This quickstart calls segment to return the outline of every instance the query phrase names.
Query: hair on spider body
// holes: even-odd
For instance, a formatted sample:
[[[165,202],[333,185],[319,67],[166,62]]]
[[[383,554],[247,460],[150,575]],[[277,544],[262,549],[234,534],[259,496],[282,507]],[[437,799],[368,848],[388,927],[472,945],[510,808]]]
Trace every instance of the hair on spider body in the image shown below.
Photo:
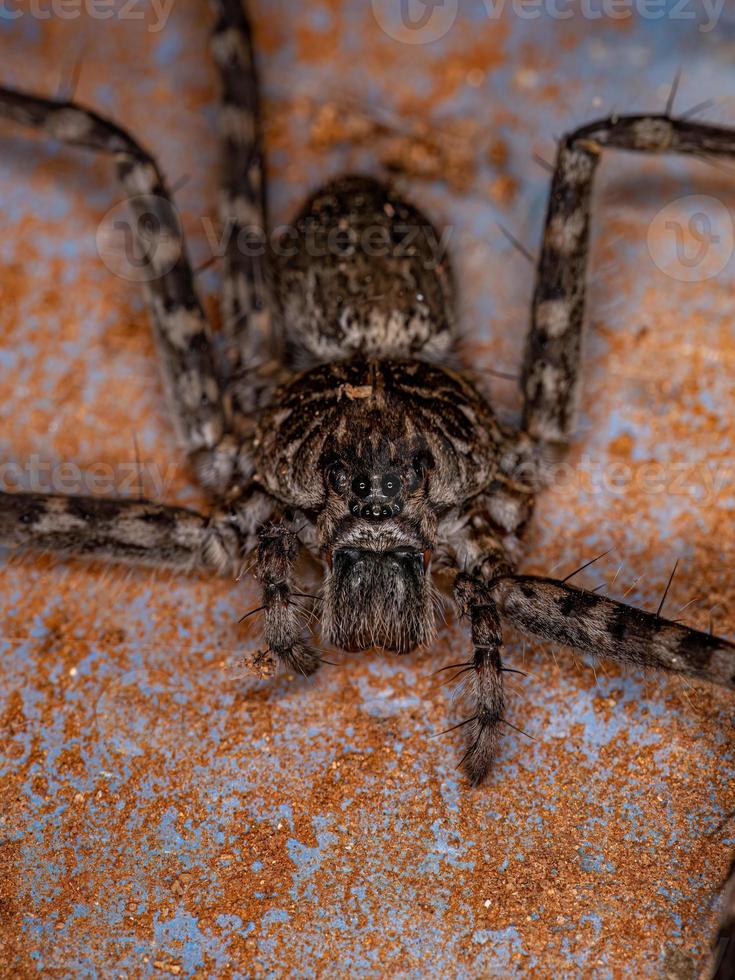
[[[316,670],[321,660],[305,635],[296,602],[295,564],[303,546],[326,560],[321,620],[326,637],[349,650],[378,644],[404,653],[430,640],[435,628],[431,561],[456,572],[456,605],[469,622],[475,647],[473,688],[485,749],[472,751],[463,766],[475,783],[489,771],[502,691],[502,623],[544,639],[638,665],[680,672],[735,688],[731,643],[554,580],[517,575],[516,562],[546,461],[568,440],[578,379],[592,181],[605,147],[644,151],[735,156],[735,135],[728,129],[665,116],[620,116],[588,125],[561,139],[553,177],[521,384],[524,396],[523,426],[516,433],[501,425],[460,359],[451,265],[426,244],[442,238],[426,216],[380,181],[360,176],[339,177],[313,194],[300,213],[290,254],[247,255],[236,247],[239,230],[254,223],[266,229],[259,100],[250,26],[239,0],[217,0],[212,50],[222,85],[222,219],[231,225],[223,272],[224,363],[217,359],[179,230],[161,214],[139,243],[151,270],[147,295],[176,427],[216,503],[209,517],[144,501],[108,501],[38,494],[0,494],[0,543],[183,570],[201,567],[238,575],[252,552],[263,593],[263,625],[269,651],[302,674]],[[123,186],[138,208],[141,194],[168,202],[166,184],[152,156],[119,126],[79,106],[0,88],[0,116],[56,135],[61,141],[114,155]],[[156,233],[180,242],[174,266],[162,265]],[[364,230],[382,228],[382,250],[360,247]],[[302,513],[310,529],[297,536],[286,517]],[[424,231],[407,243],[403,223]],[[277,365],[277,370],[249,370],[252,365]],[[315,257],[314,240],[328,248]],[[328,246],[339,230],[339,247]]]
[[[46,494],[0,493],[0,545],[179,570],[202,569],[237,577],[254,553],[266,652],[258,655],[308,676],[323,662],[306,631],[295,567],[303,549],[327,561],[320,612],[324,636],[346,651],[378,645],[403,654],[431,640],[436,626],[432,563],[453,572],[456,609],[468,624],[473,651],[463,668],[473,713],[464,725],[468,745],[461,764],[472,785],[481,783],[491,769],[504,719],[503,630],[508,624],[533,637],[625,663],[692,676],[735,690],[734,644],[555,579],[518,574],[521,543],[549,459],[557,459],[569,440],[578,386],[593,181],[604,149],[735,158],[735,130],[664,115],[620,115],[584,126],[560,139],[551,185],[521,378],[523,417],[518,432],[500,424],[460,353],[453,277],[448,257],[435,247],[444,240],[426,215],[383,182],[363,176],[341,176],[314,192],[297,216],[289,250],[240,250],[241,235],[255,228],[269,241],[256,60],[248,16],[239,0],[216,0],[212,53],[220,80],[221,219],[228,229],[221,299],[224,353],[217,352],[163,175],[152,156],[117,124],[73,103],[0,87],[0,117],[112,157],[133,211],[137,253],[144,257],[149,311],[174,424],[213,506],[208,516],[143,500],[107,500]],[[722,959],[718,977],[733,976],[732,960]],[[379,232],[380,248],[365,247],[369,230]],[[294,514],[308,522],[303,534],[292,529]],[[732,938],[731,920],[721,935]]]

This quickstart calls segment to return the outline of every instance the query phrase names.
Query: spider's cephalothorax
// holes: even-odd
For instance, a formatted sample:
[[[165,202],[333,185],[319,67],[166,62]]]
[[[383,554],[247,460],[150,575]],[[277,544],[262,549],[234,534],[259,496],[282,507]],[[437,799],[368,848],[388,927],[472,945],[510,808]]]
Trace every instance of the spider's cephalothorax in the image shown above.
[[[473,783],[487,775],[502,718],[502,622],[591,654],[676,671],[735,687],[733,644],[555,580],[517,575],[515,567],[545,460],[558,453],[568,438],[577,383],[592,182],[604,146],[643,151],[735,155],[735,134],[726,129],[663,116],[620,116],[584,127],[562,139],[553,180],[522,378],[525,407],[520,432],[503,429],[456,348],[456,312],[446,242],[426,216],[383,183],[367,177],[341,177],[315,192],[273,249],[251,248],[253,240],[268,242],[257,83],[250,26],[240,0],[216,0],[218,15],[211,46],[221,81],[222,221],[227,230],[222,299],[223,336],[216,346],[194,284],[182,233],[156,161],[125,131],[89,109],[0,88],[0,115],[72,143],[113,155],[133,212],[133,229],[148,267],[147,291],[164,377],[179,434],[200,478],[216,500],[210,516],[146,501],[0,493],[0,544],[179,569],[206,567],[234,575],[256,551],[256,575],[263,589],[264,631],[269,654],[306,674],[316,669],[321,659],[308,641],[294,596],[294,566],[303,543],[324,564],[323,632],[330,643],[352,650],[378,645],[404,653],[431,639],[433,628],[432,566],[455,572],[454,598],[473,635],[469,693],[477,704],[463,765]]]
[[[215,498],[210,516],[150,501],[0,493],[0,544],[183,570],[203,568],[236,575],[255,551],[268,656],[308,675],[321,661],[306,635],[293,571],[302,545],[324,563],[322,629],[328,641],[350,651],[378,645],[403,653],[431,639],[433,627],[432,565],[453,573],[456,608],[469,624],[473,650],[463,667],[474,712],[465,723],[469,738],[462,764],[472,784],[481,782],[490,769],[504,717],[502,635],[504,621],[525,633],[596,656],[685,674],[735,688],[735,646],[724,640],[554,579],[517,574],[520,542],[547,459],[557,456],[568,440],[578,379],[591,194],[596,167],[604,148],[735,157],[735,132],[670,116],[619,116],[583,127],[561,139],[551,189],[522,375],[524,410],[520,432],[503,429],[457,350],[454,293],[445,244],[429,220],[384,184],[364,177],[341,177],[312,195],[288,233],[269,251],[241,245],[268,239],[256,76],[249,23],[239,0],[215,0],[218,17],[211,47],[221,80],[222,221],[227,230],[223,273],[221,345],[215,345],[194,282],[180,227],[156,161],[125,131],[89,109],[0,88],[0,115],[71,143],[112,155],[131,205],[141,253],[148,264],[147,293],[166,386],[178,432],[202,482]]]
[[[430,581],[430,558],[437,545],[440,519],[455,509],[458,495],[467,498],[481,491],[495,472],[502,436],[487,406],[459,375],[420,360],[376,360],[354,357],[311,369],[280,391],[258,425],[256,437],[258,472],[271,495],[313,517],[319,554],[327,560],[323,623],[327,640],[347,650],[376,646],[406,652],[431,638],[433,627],[433,605]],[[377,306],[370,312],[373,319],[390,317],[391,309]]]

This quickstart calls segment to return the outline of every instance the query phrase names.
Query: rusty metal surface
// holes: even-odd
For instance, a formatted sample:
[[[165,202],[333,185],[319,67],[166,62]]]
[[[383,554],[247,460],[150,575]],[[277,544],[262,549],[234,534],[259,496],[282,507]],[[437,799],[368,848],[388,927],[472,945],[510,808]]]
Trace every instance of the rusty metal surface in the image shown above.
[[[734,830],[717,826],[735,806],[732,695],[700,684],[575,663],[570,654],[508,639],[508,660],[531,675],[514,683],[510,719],[537,740],[508,733],[491,783],[470,792],[456,770],[461,737],[428,738],[452,717],[451,698],[429,674],[467,652],[468,636],[450,620],[429,650],[410,657],[352,656],[308,682],[287,675],[267,684],[242,675],[238,658],[258,640],[253,625],[235,623],[256,601],[251,584],[169,578],[111,568],[8,559],[0,570],[2,771],[0,909],[3,976],[130,976],[692,976],[703,967]],[[397,6],[357,0],[309,3],[252,0],[266,93],[271,186],[275,217],[284,222],[307,191],[337,170],[399,166],[398,180],[451,234],[470,352],[476,363],[513,372],[519,361],[533,272],[497,230],[501,220],[533,249],[540,236],[548,175],[532,156],[552,159],[556,134],[609,110],[662,108],[678,66],[685,68],[677,102],[682,109],[716,96],[709,118],[735,121],[735,22],[726,10],[712,26],[702,4],[664,3],[664,17],[614,17],[625,5],[586,4],[604,15],[555,19],[551,3],[528,7],[463,0],[445,35],[426,45],[397,20]],[[618,156],[604,162],[598,187],[582,411],[568,470],[542,499],[528,541],[528,570],[565,572],[614,546],[616,550],[582,579],[654,609],[676,557],[682,561],[666,610],[704,627],[710,612],[723,635],[735,633],[733,232],[734,168]],[[133,493],[136,432],[146,491],[173,502],[199,503],[168,423],[139,288],[111,275],[96,251],[95,229],[119,199],[108,163],[3,126],[0,135],[0,456],[3,484],[83,491],[97,466],[93,489]],[[53,93],[81,53],[78,98],[123,122],[157,154],[176,191],[197,264],[209,258],[216,201],[213,74],[206,51],[207,14],[195,0],[161,8],[115,3],[109,20],[96,16],[104,5],[5,4],[0,12],[3,82]],[[503,416],[518,415],[514,384],[491,380]],[[214,309],[215,269],[200,279]]]

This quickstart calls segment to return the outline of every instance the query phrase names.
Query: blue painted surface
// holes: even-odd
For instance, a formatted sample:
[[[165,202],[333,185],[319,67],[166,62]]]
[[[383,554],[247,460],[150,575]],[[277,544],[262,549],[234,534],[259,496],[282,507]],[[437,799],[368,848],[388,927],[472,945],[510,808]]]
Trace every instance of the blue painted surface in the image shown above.
[[[733,833],[704,838],[733,806],[732,697],[672,681],[591,672],[509,637],[509,661],[533,672],[517,690],[511,715],[536,741],[505,739],[493,783],[471,794],[455,770],[460,738],[432,741],[452,707],[426,675],[466,654],[468,640],[458,626],[444,628],[431,652],[400,660],[370,656],[308,682],[286,677],[266,685],[237,675],[237,654],[258,639],[236,633],[233,623],[253,602],[252,586],[178,582],[36,562],[3,569],[2,698],[9,750],[0,772],[7,788],[2,831],[13,895],[10,905],[20,971],[77,975],[384,976],[571,975],[659,975],[675,949],[701,965],[711,927],[711,908]],[[735,84],[731,61],[735,22],[728,10],[710,32],[690,20],[527,20],[510,11],[494,22],[482,0],[461,1],[455,26],[437,44],[408,46],[381,34],[362,0],[295,8],[282,0],[252,4],[267,44],[263,78],[268,104],[286,132],[271,132],[273,217],[285,221],[306,191],[342,168],[380,170],[373,145],[319,153],[308,145],[310,109],[298,104],[295,91],[317,104],[348,95],[365,111],[410,126],[415,116],[440,131],[457,120],[477,121],[474,179],[459,193],[440,181],[401,180],[429,212],[449,222],[468,331],[482,344],[478,362],[513,369],[519,360],[532,285],[531,272],[496,229],[501,220],[533,247],[540,237],[548,178],[532,154],[551,159],[556,134],[611,109],[661,108],[678,66],[686,68],[678,100],[683,109],[716,95],[709,119],[732,119]],[[540,506],[529,564],[540,570],[567,569],[614,543],[618,553],[586,581],[594,586],[626,561],[617,596],[643,573],[630,598],[654,603],[677,555],[688,571],[671,596],[674,610],[702,591],[720,606],[718,625],[732,635],[732,480],[714,498],[702,480],[636,499],[634,515],[618,488],[586,482],[616,460],[610,444],[632,433],[631,462],[686,463],[698,476],[710,462],[719,474],[732,451],[733,363],[724,357],[693,387],[691,353],[672,360],[667,379],[633,343],[640,327],[661,331],[660,345],[681,344],[691,324],[699,351],[733,352],[732,260],[706,291],[665,279],[646,252],[646,226],[673,197],[711,192],[732,209],[731,176],[696,166],[619,158],[604,165],[599,184],[585,397],[571,462],[575,492],[550,491]],[[131,460],[130,419],[146,459],[175,458],[136,288],[112,280],[96,256],[93,227],[117,198],[103,165],[3,127],[0,184],[7,233],[0,241],[0,259],[34,284],[7,306],[0,372],[16,372],[17,402],[0,404],[1,460],[65,459],[71,428],[82,464]],[[213,87],[201,37],[207,24],[196,3],[181,3],[155,37],[139,23],[83,21],[84,34],[99,44],[82,76],[83,99],[126,120],[159,155],[173,182],[188,177],[178,196],[197,262],[208,255],[200,215],[214,213]],[[24,87],[56,85],[50,60],[71,36],[56,21],[47,27],[27,16],[1,26],[9,53],[2,77]],[[487,150],[498,136],[506,142],[517,195],[501,204],[489,193],[498,174]],[[165,499],[196,500],[180,464],[171,477]],[[512,420],[519,407],[512,385],[492,382],[502,413]],[[630,906],[640,906],[643,924],[626,951],[619,944]],[[78,378],[52,425],[59,383],[71,371]],[[303,28],[323,36],[324,57],[315,56]],[[466,75],[485,58],[489,68],[473,87]],[[41,286],[56,286],[52,304],[40,302]],[[697,428],[702,411],[716,417],[711,430]]]

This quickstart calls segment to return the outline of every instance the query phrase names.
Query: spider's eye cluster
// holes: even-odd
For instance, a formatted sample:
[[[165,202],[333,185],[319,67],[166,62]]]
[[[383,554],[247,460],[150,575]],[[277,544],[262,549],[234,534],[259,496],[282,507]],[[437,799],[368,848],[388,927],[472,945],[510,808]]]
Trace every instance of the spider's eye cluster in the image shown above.
[[[381,482],[381,488],[384,495],[388,498],[392,498],[398,495],[401,489],[401,484],[400,477],[396,474],[392,473],[384,476]]]
[[[417,490],[431,465],[431,461],[427,454],[415,454],[403,468],[400,463],[384,464],[371,468],[369,463],[353,469],[348,462],[341,458],[334,458],[327,466],[327,480],[333,491],[346,500],[348,509],[353,516],[376,520],[381,520],[396,517],[403,511],[406,498]]]
[[[396,516],[401,513],[403,506],[402,502],[398,499],[402,489],[402,483],[400,475],[394,471],[381,475],[371,475],[367,473],[358,473],[352,481],[351,488],[354,496],[349,505],[350,512],[355,516],[360,516],[371,519],[383,519]]]
[[[370,495],[371,489],[371,482],[369,477],[364,475],[356,476],[352,483],[352,489],[356,496],[361,499],[365,499]]]
[[[357,475],[352,482],[352,490],[355,495],[362,500],[372,496],[382,496],[388,501],[399,495],[402,487],[400,476],[395,473],[390,473],[383,476],[379,483],[366,474]]]
[[[374,503],[361,506],[359,502],[353,501],[350,507],[351,513],[355,516],[360,516],[371,519],[379,519],[393,517],[401,513],[403,508],[401,502],[395,502],[391,504],[386,504]]]

